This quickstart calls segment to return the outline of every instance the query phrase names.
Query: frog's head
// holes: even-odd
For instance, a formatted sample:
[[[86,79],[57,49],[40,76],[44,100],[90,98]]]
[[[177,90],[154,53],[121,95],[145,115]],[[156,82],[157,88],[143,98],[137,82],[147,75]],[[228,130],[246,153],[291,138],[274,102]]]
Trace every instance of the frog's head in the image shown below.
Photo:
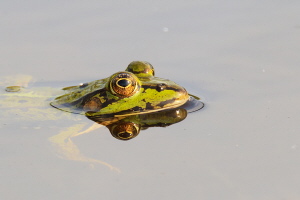
[[[169,80],[156,77],[154,77],[154,69],[150,63],[138,61],[134,61],[127,67],[126,71],[117,72],[108,78],[87,84],[84,88],[73,90],[70,93],[58,98],[51,104],[55,107],[68,111],[74,112],[75,109],[78,114],[78,110],[84,111],[87,116],[98,115],[132,115],[149,113],[174,108],[184,104],[189,98],[187,91],[184,88]]]

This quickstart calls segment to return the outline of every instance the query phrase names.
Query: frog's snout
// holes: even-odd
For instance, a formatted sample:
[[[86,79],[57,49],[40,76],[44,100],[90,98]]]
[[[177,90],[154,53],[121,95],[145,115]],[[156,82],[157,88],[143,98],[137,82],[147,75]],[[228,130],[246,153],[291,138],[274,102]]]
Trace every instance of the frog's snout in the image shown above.
[[[179,91],[177,92],[176,101],[178,101],[179,104],[184,104],[187,100],[188,102],[189,96],[189,95],[185,88],[181,87],[182,88],[178,89]]]

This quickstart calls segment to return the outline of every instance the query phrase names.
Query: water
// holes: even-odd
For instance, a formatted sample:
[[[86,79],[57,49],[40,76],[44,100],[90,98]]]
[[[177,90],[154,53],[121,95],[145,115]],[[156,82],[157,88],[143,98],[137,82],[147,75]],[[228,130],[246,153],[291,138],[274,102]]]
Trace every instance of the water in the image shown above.
[[[141,2],[137,1],[109,2],[90,1],[86,3],[79,1],[42,2],[34,1],[16,4],[10,1],[1,3],[1,35],[0,58],[1,76],[24,74],[32,75],[37,84],[51,86],[44,83],[83,82],[106,77],[125,68],[132,60],[147,60],[155,67],[157,76],[170,79],[186,87],[189,92],[201,97],[206,106],[200,111],[189,114],[185,120],[166,128],[153,128],[143,131],[135,138],[129,141],[115,140],[105,127],[72,138],[73,143],[83,155],[109,164],[113,169],[102,163],[75,161],[59,158],[58,148],[48,139],[75,125],[81,132],[94,124],[83,116],[74,115],[67,117],[62,117],[63,121],[49,120],[42,116],[34,121],[15,121],[10,117],[0,123],[1,151],[1,180],[0,199],[214,199],[300,199],[299,150],[300,145],[299,128],[299,53],[299,13],[300,3],[296,1],[285,2],[279,1],[228,1],[223,3],[216,1],[157,1]]]

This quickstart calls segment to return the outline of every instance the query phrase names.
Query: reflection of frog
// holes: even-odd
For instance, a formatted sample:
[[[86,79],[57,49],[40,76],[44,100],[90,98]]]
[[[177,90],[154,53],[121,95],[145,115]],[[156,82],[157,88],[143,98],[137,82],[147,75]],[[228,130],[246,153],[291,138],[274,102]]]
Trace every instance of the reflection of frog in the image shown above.
[[[175,108],[183,105],[191,104],[189,110],[196,110],[201,108],[203,104],[196,100],[193,96],[189,96],[185,89],[168,80],[154,77],[154,69],[149,63],[145,62],[136,61],[131,63],[125,71],[117,73],[108,78],[76,86],[67,87],[62,90],[58,90],[51,88],[36,88],[6,87],[7,93],[0,93],[0,107],[1,111],[0,116],[2,123],[21,124],[25,121],[36,121],[55,120],[59,119],[66,124],[61,126],[67,126],[67,121],[76,118],[68,112],[84,114],[88,117],[97,117],[100,115],[108,120],[113,119],[115,120],[106,122],[110,131],[117,130],[117,126],[122,122],[129,123],[129,119],[134,124],[139,124],[137,132],[145,127],[153,117],[161,118],[153,112]],[[50,141],[59,148],[60,155],[67,159],[92,163],[100,163],[112,169],[117,169],[105,162],[83,156],[77,147],[72,141],[72,137],[85,133],[98,127],[95,125],[91,128],[84,131],[86,124],[81,121],[77,121],[75,125],[69,128],[65,128],[58,134],[50,138]],[[67,112],[56,112],[58,111],[48,106],[52,96],[61,95],[51,102],[51,105]],[[177,120],[167,122],[164,118],[161,123],[175,123],[185,118],[185,116]],[[125,138],[125,135],[120,132],[116,136]],[[120,120],[120,123],[111,123]],[[153,113],[153,115],[148,115],[148,113]],[[138,116],[133,115],[146,114]],[[100,124],[106,125],[104,122]]]
[[[172,109],[150,113],[139,115],[133,115],[122,117],[102,117],[101,115],[97,116],[89,116],[88,118],[98,123],[107,127],[110,131],[113,137],[122,140],[127,140],[131,139],[135,137],[139,134],[140,130],[144,130],[153,127],[166,127],[179,122],[185,119],[187,115],[187,111],[183,108],[176,108]]]

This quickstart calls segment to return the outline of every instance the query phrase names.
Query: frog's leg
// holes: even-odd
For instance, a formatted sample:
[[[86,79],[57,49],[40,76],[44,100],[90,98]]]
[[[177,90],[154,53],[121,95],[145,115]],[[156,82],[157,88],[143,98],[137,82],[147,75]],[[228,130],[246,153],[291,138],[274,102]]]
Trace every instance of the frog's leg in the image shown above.
[[[70,127],[56,135],[49,138],[49,139],[53,144],[54,145],[58,147],[57,149],[59,156],[59,157],[70,160],[85,162],[87,162],[91,164],[95,163],[96,164],[100,164],[106,166],[112,170],[114,170],[118,172],[120,172],[121,171],[117,168],[103,161],[91,158],[89,158],[81,154],[79,149],[78,148],[73,142],[71,138],[79,135],[87,133],[100,127],[99,125],[97,126],[93,124],[91,127],[83,131],[78,132],[84,128],[85,124],[77,124],[77,125]]]
[[[94,124],[85,130],[80,132],[78,132],[78,133],[71,136],[72,137],[74,137],[88,133],[102,127],[103,125],[96,123],[92,123]]]

